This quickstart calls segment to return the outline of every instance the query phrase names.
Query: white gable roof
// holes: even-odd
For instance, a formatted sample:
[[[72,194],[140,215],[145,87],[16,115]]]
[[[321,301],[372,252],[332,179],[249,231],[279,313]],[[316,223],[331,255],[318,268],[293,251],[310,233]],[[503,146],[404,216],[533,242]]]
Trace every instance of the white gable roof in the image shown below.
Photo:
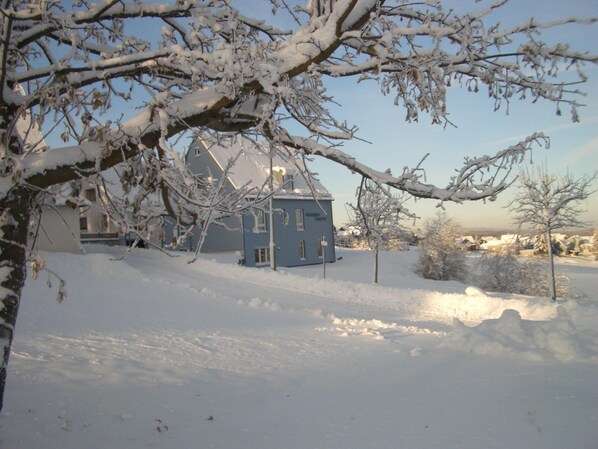
[[[19,115],[16,124],[16,128],[18,136],[24,141],[25,151],[38,152],[42,152],[46,150],[46,145],[43,134],[41,132],[38,125],[35,120],[32,120],[31,111],[27,110],[25,112]],[[25,92],[23,88],[20,84],[17,84],[14,91],[19,95],[25,96]]]
[[[31,111],[27,110],[18,116],[16,123],[16,131],[19,137],[23,142],[25,152],[40,153],[47,150],[45,139],[36,121],[32,119]],[[49,187],[47,190],[53,193],[52,198],[44,198],[44,203],[48,205],[54,205],[63,206],[70,195],[70,186],[67,184],[60,184]],[[15,93],[24,96],[26,93],[21,85],[17,84],[15,88]]]
[[[240,137],[222,139],[218,142],[207,140],[201,140],[200,151],[207,151],[222,170],[226,169],[230,161],[235,161],[228,173],[228,179],[235,188],[247,187],[268,190],[270,170],[270,155],[268,147],[256,143]],[[320,182],[312,177],[309,182],[305,179],[305,175],[301,173],[302,161],[293,159],[284,148],[275,152],[272,158],[273,173],[279,171],[288,179],[292,176],[292,182],[275,183],[274,187],[277,191],[274,197],[311,197],[315,195],[317,199],[332,199],[331,195]],[[199,142],[195,142],[195,149]]]

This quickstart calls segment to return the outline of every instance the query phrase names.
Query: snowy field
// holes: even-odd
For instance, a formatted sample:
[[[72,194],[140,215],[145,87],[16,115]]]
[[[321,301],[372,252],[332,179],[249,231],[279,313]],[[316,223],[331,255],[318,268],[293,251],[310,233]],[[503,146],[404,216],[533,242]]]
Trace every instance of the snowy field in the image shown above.
[[[48,290],[46,273],[26,284],[12,354],[4,409],[0,417],[0,447],[4,449],[129,449],[146,448],[191,449],[374,449],[379,448],[598,449],[598,263],[590,260],[559,259],[559,266],[588,298],[554,305],[548,299],[485,293],[461,283],[426,281],[411,273],[417,252],[382,253],[379,285],[372,285],[372,254],[362,251],[338,250],[342,260],[326,266],[327,279],[323,280],[321,265],[273,271],[238,267],[236,255],[209,256],[188,265],[189,256],[172,257],[150,250],[140,250],[117,261],[115,249],[89,246],[87,255],[45,254],[48,266],[67,279],[68,298],[60,305],[54,299],[57,289]]]

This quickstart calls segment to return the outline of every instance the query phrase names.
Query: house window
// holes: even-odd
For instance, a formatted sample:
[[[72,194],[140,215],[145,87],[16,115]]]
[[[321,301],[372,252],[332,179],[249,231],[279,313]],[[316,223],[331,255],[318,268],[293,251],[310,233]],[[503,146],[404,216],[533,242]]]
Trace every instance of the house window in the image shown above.
[[[91,202],[95,202],[97,198],[96,195],[96,191],[94,188],[90,188],[85,190],[85,197],[87,200]]]
[[[108,214],[104,214],[102,218],[102,224],[103,228],[102,229],[107,232],[109,229],[109,216]]]
[[[88,227],[88,222],[87,217],[80,217],[80,230],[85,231],[87,231]]]
[[[294,179],[293,175],[284,175],[283,178],[283,185],[285,190],[294,190],[294,183],[293,179]]]
[[[289,217],[287,212],[285,209],[281,209],[281,214],[282,224],[283,226],[287,226],[289,223]]]
[[[255,214],[256,223],[255,230],[257,232],[265,232],[266,230],[266,215],[264,211],[260,210],[257,210]]]
[[[270,260],[270,257],[269,248],[265,247],[258,247],[254,249],[254,251],[255,261],[256,265],[262,265],[269,264]]]
[[[305,240],[304,242],[303,240],[299,242],[299,256],[300,260],[304,260],[306,259],[305,254]]]
[[[305,229],[304,224],[304,213],[303,209],[295,209],[296,227],[297,231],[302,231]]]

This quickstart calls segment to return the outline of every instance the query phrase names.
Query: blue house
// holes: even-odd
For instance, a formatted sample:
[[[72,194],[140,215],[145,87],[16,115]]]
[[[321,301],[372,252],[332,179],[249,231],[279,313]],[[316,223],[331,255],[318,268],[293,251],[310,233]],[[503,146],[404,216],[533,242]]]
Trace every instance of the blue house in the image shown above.
[[[193,142],[186,155],[186,162],[194,173],[219,179],[225,175],[225,168],[232,159],[236,162],[226,174],[225,189],[254,188],[264,199],[270,195],[270,183],[273,187],[272,202],[272,219],[274,234],[276,265],[289,267],[294,266],[335,262],[335,255],[332,210],[332,197],[319,181],[312,179],[308,183],[299,169],[299,162],[280,150],[271,158],[267,152],[252,142],[238,138],[216,142],[198,139]],[[224,223],[210,224],[201,252],[240,251],[246,266],[266,266],[270,264],[270,218],[269,201],[264,201],[264,208],[249,214],[227,218]],[[190,246],[195,248],[199,237],[195,236]]]

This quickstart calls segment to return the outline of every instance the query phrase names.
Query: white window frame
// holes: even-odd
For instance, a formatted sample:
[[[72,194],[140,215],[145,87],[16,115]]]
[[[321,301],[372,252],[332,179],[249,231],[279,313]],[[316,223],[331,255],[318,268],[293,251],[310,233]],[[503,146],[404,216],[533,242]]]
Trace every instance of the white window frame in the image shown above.
[[[299,256],[300,260],[306,260],[306,255],[305,240],[301,240],[300,242],[299,240]]]
[[[295,209],[295,213],[296,227],[297,231],[304,231],[305,229],[304,214],[304,210],[299,208]]]
[[[85,190],[85,198],[90,202],[95,203],[97,200],[97,193],[95,188],[89,188]]]
[[[286,190],[294,190],[294,176],[290,174],[286,175],[283,175],[283,178],[282,183],[284,187],[282,187]]]
[[[281,217],[282,225],[284,226],[288,226],[289,222],[289,215],[286,210],[286,209],[282,208],[284,209],[280,209],[281,213]]]
[[[270,262],[270,252],[268,247],[256,247],[254,248],[254,252],[255,262],[256,266],[261,265],[268,265]]]
[[[263,210],[259,210],[254,213],[255,219],[255,231],[258,232],[265,232],[267,231],[266,224],[266,214]]]

